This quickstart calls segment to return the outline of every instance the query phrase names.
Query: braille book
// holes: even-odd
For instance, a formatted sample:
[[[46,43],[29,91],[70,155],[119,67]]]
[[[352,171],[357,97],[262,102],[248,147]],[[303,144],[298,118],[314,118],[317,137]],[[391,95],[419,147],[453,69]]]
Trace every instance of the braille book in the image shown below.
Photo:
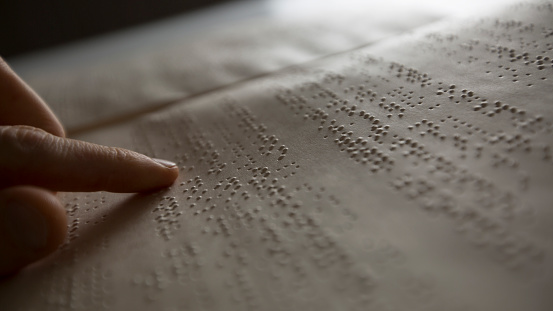
[[[192,94],[178,93],[179,78],[208,82],[209,73],[158,76],[157,84],[133,94],[165,94],[154,108],[146,106],[115,119],[89,114],[84,100],[59,115],[82,115],[85,125],[73,127],[74,138],[121,147],[177,162],[181,176],[170,188],[147,194],[77,193],[61,194],[69,217],[69,239],[54,255],[0,284],[0,310],[410,310],[553,311],[553,3],[539,1],[508,6],[482,17],[427,24],[409,33],[379,38],[370,44],[355,44],[308,62],[273,65],[242,80],[217,75],[221,84]],[[172,90],[160,91],[166,83]],[[136,96],[121,99],[130,103]]]

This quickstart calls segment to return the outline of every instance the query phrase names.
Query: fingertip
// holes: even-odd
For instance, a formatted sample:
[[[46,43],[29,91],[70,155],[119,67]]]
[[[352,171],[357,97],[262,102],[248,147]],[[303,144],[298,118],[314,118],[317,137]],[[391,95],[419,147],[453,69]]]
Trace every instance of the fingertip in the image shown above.
[[[155,162],[159,168],[159,177],[157,185],[155,185],[151,188],[157,188],[166,187],[172,185],[179,176],[179,170],[177,164],[168,160],[155,158],[150,158]]]
[[[3,189],[0,193],[0,276],[6,275],[16,272],[29,264],[38,260],[53,252],[64,242],[67,228],[67,219],[64,209],[53,193],[39,188],[24,186]]]
[[[171,169],[176,167],[177,166],[176,163],[172,162],[168,160],[156,158],[151,158],[152,160],[158,164],[162,165],[163,167]]]
[[[179,176],[179,170],[176,164],[170,161],[161,159],[151,158],[145,155],[129,150],[102,146],[107,155],[103,160],[99,159],[97,163],[94,167],[96,168],[95,175],[90,179],[95,179],[92,187],[84,190],[99,189],[105,191],[121,193],[132,192],[148,192],[171,186]],[[113,153],[117,156],[108,156]],[[111,153],[109,150],[117,150]]]

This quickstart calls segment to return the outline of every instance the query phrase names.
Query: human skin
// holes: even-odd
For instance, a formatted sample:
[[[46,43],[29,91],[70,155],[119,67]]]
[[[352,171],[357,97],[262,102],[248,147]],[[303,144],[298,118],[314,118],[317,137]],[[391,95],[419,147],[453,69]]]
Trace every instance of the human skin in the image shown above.
[[[0,58],[0,277],[12,274],[55,251],[64,242],[67,230],[67,217],[61,203],[56,196],[56,191],[79,191],[142,192],[170,186],[178,176],[178,167],[173,163],[165,160],[153,159],[141,154],[125,149],[103,146],[66,138],[63,127],[44,101],[9,68],[5,61]]]

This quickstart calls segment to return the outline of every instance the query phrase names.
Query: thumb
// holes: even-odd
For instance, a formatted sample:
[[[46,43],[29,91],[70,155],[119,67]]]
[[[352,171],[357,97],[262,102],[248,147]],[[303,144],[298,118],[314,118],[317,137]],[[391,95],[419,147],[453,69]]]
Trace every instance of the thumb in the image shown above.
[[[44,257],[56,250],[64,241],[67,228],[67,220],[65,211],[54,194],[46,190],[28,186],[19,186],[0,190],[0,277],[16,272],[27,265]]]

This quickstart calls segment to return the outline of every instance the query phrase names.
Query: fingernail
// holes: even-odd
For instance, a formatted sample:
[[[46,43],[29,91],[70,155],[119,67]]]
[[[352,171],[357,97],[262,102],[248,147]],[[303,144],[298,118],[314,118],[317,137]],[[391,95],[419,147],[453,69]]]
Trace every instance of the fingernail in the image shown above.
[[[9,202],[2,208],[0,208],[0,219],[3,223],[3,228],[8,237],[17,247],[31,251],[38,251],[46,247],[48,234],[48,225],[46,220],[44,217],[38,210],[31,206],[18,202]]]
[[[166,160],[162,159],[152,158],[154,161],[168,168],[172,168],[177,166],[176,163]]]

